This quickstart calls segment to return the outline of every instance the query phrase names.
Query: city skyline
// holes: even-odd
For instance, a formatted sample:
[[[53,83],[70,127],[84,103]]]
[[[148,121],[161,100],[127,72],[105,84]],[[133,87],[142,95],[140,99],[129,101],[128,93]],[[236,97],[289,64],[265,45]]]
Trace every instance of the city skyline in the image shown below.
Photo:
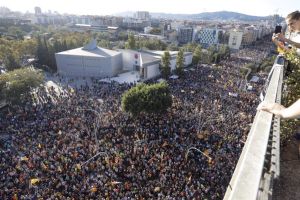
[[[220,0],[209,0],[211,1],[197,0],[173,1],[167,0],[163,1],[159,0],[144,1],[132,0],[123,1],[115,0],[106,1],[86,0],[84,6],[82,3],[66,0],[62,2],[57,0],[48,1],[38,0],[23,0],[25,1],[12,0],[8,1],[0,0],[0,6],[7,7],[13,11],[27,12],[28,11],[33,13],[36,6],[40,7],[44,13],[48,12],[50,9],[52,12],[56,11],[61,14],[66,13],[70,14],[89,15],[113,15],[121,12],[134,11],[141,11],[158,12],[178,14],[193,14],[205,12],[226,11],[238,12],[240,13],[257,16],[266,16],[274,14],[278,14],[284,17],[289,13],[295,10],[292,5],[298,5],[296,0],[281,1],[277,0],[266,0],[262,1],[258,0],[247,0],[243,1],[237,0],[230,0],[226,1]]]

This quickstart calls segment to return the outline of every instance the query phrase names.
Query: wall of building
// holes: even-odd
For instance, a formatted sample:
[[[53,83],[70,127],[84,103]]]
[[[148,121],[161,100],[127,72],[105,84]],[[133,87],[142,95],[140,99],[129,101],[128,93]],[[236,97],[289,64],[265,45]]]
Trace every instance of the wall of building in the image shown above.
[[[84,74],[84,70],[83,65],[84,67],[83,61],[83,57],[77,56],[73,56],[69,55],[67,56],[65,55],[55,54],[57,67],[57,70],[59,74],[67,76],[74,76],[78,74]]]
[[[176,66],[176,56],[170,59],[170,65],[171,71],[175,70]]]
[[[84,57],[84,62],[85,76],[92,77],[109,77],[113,75],[112,70],[112,62],[111,57]]]
[[[193,28],[184,27],[180,27],[182,28],[179,28],[177,32],[179,33],[177,33],[178,37],[178,42],[182,44],[185,44],[193,41]]]
[[[192,54],[189,54],[184,56],[185,58],[184,65],[187,66],[191,64],[192,63],[192,59],[193,55]]]
[[[159,63],[145,67],[146,71],[147,77],[145,77],[146,81],[148,79],[154,78],[160,75],[159,64]]]
[[[117,75],[117,73],[121,71],[122,67],[122,59],[121,54],[117,55],[113,57],[93,57],[83,56],[65,55],[57,54],[55,55],[59,74],[67,76],[82,77],[96,77],[100,78],[105,77],[111,77],[115,75]]]
[[[117,55],[116,55],[110,58],[112,59],[111,61],[112,71],[112,75],[115,76],[123,70],[122,58],[122,54],[121,53]]]
[[[123,69],[126,70],[133,70],[135,65],[139,66],[141,65],[139,55],[140,57],[139,53],[138,53],[134,51],[129,50],[127,51],[122,51],[122,55]]]
[[[235,49],[238,50],[240,48],[242,41],[243,36],[243,32],[239,31],[231,31],[230,33],[229,40],[228,44],[231,49]]]
[[[219,31],[221,30],[217,29],[202,29],[204,30],[200,30],[197,34],[197,42],[203,45],[207,45],[210,46],[208,45],[218,44],[218,39],[219,41],[218,35],[219,37]]]

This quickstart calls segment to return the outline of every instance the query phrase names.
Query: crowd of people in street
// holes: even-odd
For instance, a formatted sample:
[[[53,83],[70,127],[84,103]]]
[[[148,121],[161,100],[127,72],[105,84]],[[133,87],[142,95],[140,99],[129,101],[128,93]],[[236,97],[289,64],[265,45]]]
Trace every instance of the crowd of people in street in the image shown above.
[[[51,86],[47,90],[40,88],[24,106],[15,106],[7,108],[0,112],[1,117],[0,130],[0,195],[1,199],[31,199],[35,198],[50,199],[191,199],[222,199],[225,193],[244,144],[259,102],[259,93],[242,90],[239,85],[243,79],[239,71],[239,66],[229,59],[217,65],[199,65],[188,69],[180,79],[168,80],[173,100],[172,106],[166,113],[156,114],[141,114],[135,118],[121,110],[121,95],[135,84],[100,83],[96,80],[91,84],[84,84],[77,88],[66,86],[59,90]],[[263,86],[263,82],[257,85],[258,92]]]

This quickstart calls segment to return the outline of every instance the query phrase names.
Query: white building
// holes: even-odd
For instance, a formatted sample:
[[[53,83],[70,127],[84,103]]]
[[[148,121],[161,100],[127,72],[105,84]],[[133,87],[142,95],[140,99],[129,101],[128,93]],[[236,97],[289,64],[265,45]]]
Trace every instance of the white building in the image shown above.
[[[135,72],[138,76],[138,80],[146,80],[154,78],[160,75],[160,70],[159,68],[164,51],[147,51],[143,50],[139,51],[126,49],[121,49],[117,51],[114,51],[97,47],[95,39],[93,41],[84,47],[61,52],[55,54],[58,74],[74,77],[98,77],[96,78],[112,77],[124,72]],[[171,70],[176,69],[176,58],[179,51],[170,51],[171,58],[170,63]],[[187,66],[192,63],[192,52],[184,52],[184,65]]]
[[[116,75],[122,71],[122,54],[119,52],[97,47],[97,42],[94,40],[84,47],[57,53],[55,55],[58,73],[62,75],[68,76],[81,77],[111,77]]]
[[[232,30],[231,32],[230,30],[229,40],[228,44],[231,49],[236,49],[237,51],[240,47],[242,42],[243,37],[243,33],[242,31]]]
[[[182,44],[186,44],[193,41],[193,28],[191,27],[186,27],[184,26],[177,29],[178,42]]]
[[[244,29],[244,33],[242,43],[242,45],[249,45],[251,44],[258,39],[258,35],[259,33],[258,29],[256,29],[253,25],[251,26],[245,27]]]
[[[119,50],[122,52],[123,58],[123,69],[129,71],[138,71],[141,80],[147,80],[153,78],[154,78],[160,75],[160,71],[159,68],[164,51],[145,51],[123,50]],[[179,51],[170,51],[171,58],[170,61],[170,67],[173,71],[176,67],[176,59],[178,52]],[[192,62],[192,53],[190,52],[185,52],[184,55],[184,65],[187,66],[191,64]]]
[[[154,29],[150,26],[148,26],[144,28],[144,33],[147,34],[148,34]]]

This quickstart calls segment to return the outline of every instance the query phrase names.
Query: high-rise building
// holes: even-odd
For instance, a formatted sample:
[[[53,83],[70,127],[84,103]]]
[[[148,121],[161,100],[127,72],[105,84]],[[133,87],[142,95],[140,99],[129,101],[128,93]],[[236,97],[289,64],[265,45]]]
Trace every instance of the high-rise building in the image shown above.
[[[146,20],[150,20],[150,15],[148,11],[137,11],[136,13],[136,17],[137,19]]]
[[[211,45],[214,45],[219,43],[219,35],[221,30],[216,28],[206,28],[208,29],[203,29],[198,32],[195,40],[199,43],[205,47],[207,47]]]
[[[243,32],[241,31],[234,30],[230,31],[229,41],[228,44],[231,49],[236,49],[237,51],[240,47],[242,42],[243,36]]]
[[[178,42],[181,44],[186,44],[193,41],[193,28],[191,27],[179,27],[177,33],[178,31]]]
[[[242,45],[249,45],[253,43],[253,42],[257,40],[258,36],[258,30],[253,26],[249,26],[244,28],[244,32],[242,41]]]
[[[40,7],[36,7],[34,8],[35,12],[35,15],[39,15],[42,14],[41,8]]]

